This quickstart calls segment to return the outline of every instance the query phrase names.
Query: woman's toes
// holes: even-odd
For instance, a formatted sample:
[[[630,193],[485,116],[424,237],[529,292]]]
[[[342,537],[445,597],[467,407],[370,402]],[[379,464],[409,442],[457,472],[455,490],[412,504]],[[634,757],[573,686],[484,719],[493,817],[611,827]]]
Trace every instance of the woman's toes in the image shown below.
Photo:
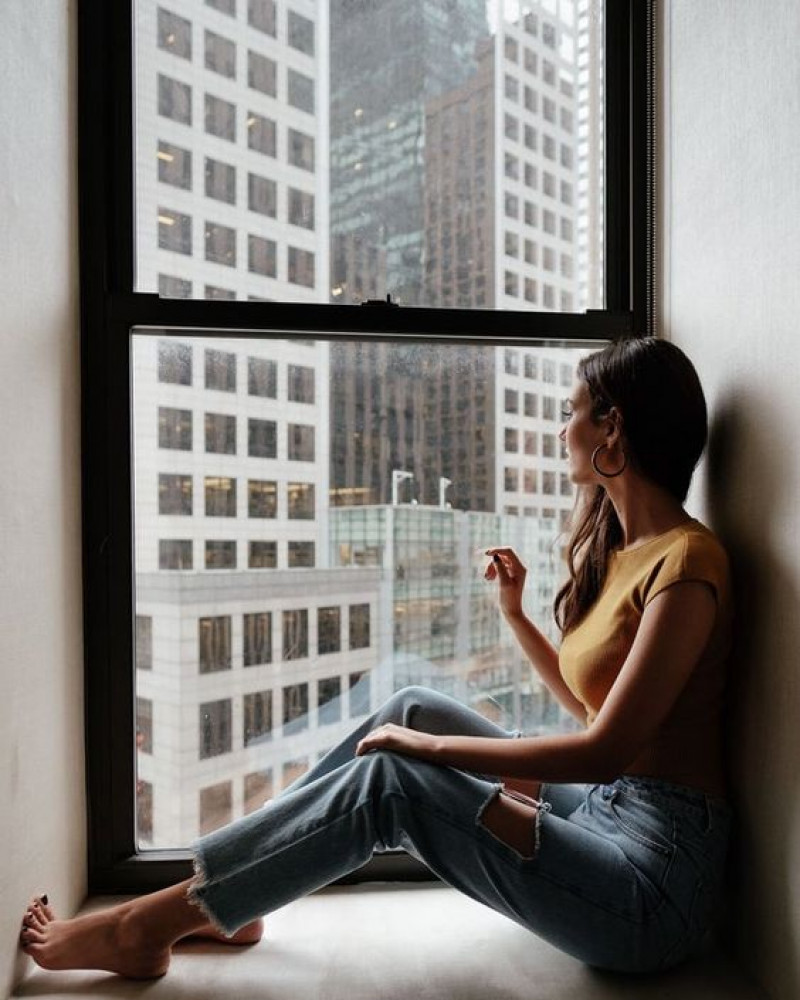
[[[24,921],[28,927],[44,930],[48,922],[39,914],[34,910],[29,910]]]

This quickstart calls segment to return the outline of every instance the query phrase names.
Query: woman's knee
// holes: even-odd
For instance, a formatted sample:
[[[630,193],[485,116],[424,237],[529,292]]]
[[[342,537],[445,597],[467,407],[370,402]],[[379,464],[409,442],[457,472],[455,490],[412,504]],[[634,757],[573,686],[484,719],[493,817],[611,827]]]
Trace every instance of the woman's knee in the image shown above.
[[[378,713],[381,721],[394,723],[412,727],[415,714],[421,710],[430,710],[436,703],[439,697],[436,692],[419,685],[409,685],[395,692],[384,704]]]

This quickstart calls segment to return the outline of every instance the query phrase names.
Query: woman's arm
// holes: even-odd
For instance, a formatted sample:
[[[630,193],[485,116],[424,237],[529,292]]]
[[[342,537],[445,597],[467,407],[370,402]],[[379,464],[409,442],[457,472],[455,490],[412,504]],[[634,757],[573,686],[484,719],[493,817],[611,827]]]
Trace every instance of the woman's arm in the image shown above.
[[[606,783],[622,773],[651,741],[682,692],[708,641],[717,612],[714,591],[703,582],[683,581],[661,592],[646,606],[630,652],[591,727],[579,733],[511,740],[461,736],[438,736],[393,725],[381,726],[362,740],[356,751],[358,755],[379,749],[392,750],[464,770],[544,781]]]
[[[586,722],[586,711],[583,705],[572,693],[564,682],[559,669],[558,652],[552,644],[528,618],[522,609],[522,595],[527,571],[512,548],[492,548],[486,554],[492,556],[492,562],[484,573],[487,580],[498,579],[500,609],[526,656],[544,682],[565,709],[585,726]]]

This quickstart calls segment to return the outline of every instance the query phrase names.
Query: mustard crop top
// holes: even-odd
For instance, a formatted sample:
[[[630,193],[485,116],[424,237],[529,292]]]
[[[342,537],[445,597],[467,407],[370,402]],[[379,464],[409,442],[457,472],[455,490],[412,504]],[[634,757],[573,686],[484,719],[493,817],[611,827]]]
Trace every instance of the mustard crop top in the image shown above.
[[[724,795],[723,736],[723,696],[731,637],[731,593],[728,559],[722,546],[710,530],[694,519],[628,550],[622,548],[612,553],[606,580],[597,600],[577,626],[564,637],[559,654],[560,673],[572,693],[586,708],[588,727],[593,723],[631,648],[645,607],[655,596],[673,584],[684,581],[701,581],[710,584],[716,597],[717,613],[708,643],[670,713],[648,747],[623,772],[627,774],[649,775],[680,784],[699,787]]]

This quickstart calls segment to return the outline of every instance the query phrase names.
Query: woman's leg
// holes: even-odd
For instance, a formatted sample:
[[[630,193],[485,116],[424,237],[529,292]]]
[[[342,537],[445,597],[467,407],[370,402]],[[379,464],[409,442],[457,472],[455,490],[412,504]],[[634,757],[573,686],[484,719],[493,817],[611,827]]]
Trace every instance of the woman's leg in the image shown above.
[[[395,693],[379,708],[324,756],[316,765],[285,789],[281,795],[296,791],[353,759],[357,745],[366,734],[385,723],[393,723],[436,735],[469,735],[500,738],[512,738],[518,734],[504,729],[457,700],[434,690],[420,686],[408,686]]]

